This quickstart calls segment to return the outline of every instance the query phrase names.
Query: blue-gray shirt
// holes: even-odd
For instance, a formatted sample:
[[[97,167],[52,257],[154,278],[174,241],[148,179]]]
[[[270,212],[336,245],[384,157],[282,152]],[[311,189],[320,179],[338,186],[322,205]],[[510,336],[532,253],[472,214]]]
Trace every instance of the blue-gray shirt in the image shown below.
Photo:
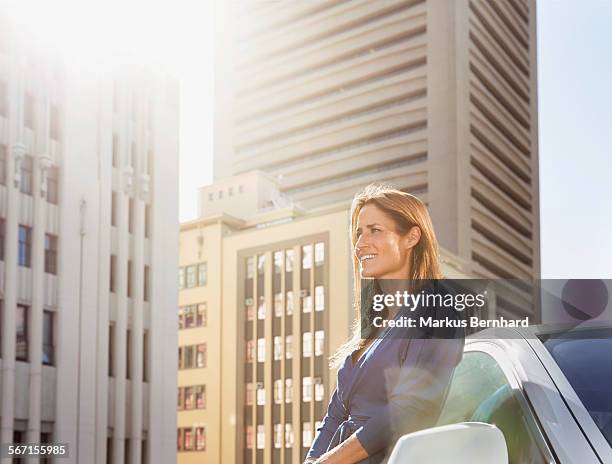
[[[384,461],[401,435],[435,425],[454,369],[461,359],[464,339],[408,338],[405,328],[387,328],[367,349],[354,366],[351,355],[347,356],[337,373],[337,386],[333,393],[325,416],[307,456],[315,458],[336,446],[354,433],[370,457],[361,463],[378,463]],[[395,319],[402,314],[401,309]]]

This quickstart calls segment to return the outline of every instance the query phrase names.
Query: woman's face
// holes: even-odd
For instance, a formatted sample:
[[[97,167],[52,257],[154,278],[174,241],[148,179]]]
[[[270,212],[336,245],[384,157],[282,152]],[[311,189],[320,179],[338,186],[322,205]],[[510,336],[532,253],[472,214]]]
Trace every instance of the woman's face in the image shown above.
[[[420,231],[419,227],[413,227],[406,235],[401,235],[397,232],[394,220],[374,204],[368,203],[361,208],[357,219],[356,242],[354,252],[360,264],[361,278],[408,279],[411,250],[420,238]]]

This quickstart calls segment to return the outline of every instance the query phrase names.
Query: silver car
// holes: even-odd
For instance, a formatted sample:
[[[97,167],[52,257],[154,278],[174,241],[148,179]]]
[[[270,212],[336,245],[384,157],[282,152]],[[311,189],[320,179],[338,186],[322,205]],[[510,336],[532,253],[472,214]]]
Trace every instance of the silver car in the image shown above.
[[[509,462],[513,464],[566,463],[570,464],[597,463],[612,463],[612,326],[591,323],[572,328],[536,326],[525,329],[489,329],[467,339],[463,359],[456,368],[439,422],[441,426],[404,436],[398,442],[389,460],[390,464],[426,461],[430,463],[484,463],[489,464]]]

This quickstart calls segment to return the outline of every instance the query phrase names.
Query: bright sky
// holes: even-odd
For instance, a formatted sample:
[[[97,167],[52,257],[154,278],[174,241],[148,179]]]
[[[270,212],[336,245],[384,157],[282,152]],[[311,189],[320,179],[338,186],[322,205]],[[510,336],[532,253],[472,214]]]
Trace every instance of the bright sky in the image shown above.
[[[612,278],[612,154],[610,139],[612,124],[612,31],[612,1],[538,0],[538,36],[542,277],[547,278]],[[213,1],[186,1],[108,0],[101,2],[78,0],[19,0],[10,3],[16,15],[33,36],[53,42],[81,60],[92,49],[117,49],[134,52],[148,60],[162,64],[181,81],[180,192],[179,219],[183,221],[196,218],[196,188],[212,181],[213,101]]]

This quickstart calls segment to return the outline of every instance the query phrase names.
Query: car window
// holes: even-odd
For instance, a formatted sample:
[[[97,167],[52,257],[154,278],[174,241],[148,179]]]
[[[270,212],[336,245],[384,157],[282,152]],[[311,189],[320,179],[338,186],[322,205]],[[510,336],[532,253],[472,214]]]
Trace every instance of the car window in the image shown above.
[[[612,446],[612,329],[603,328],[569,331],[539,337],[553,357],[582,402],[610,445]]]
[[[496,426],[503,432],[508,448],[509,464],[536,464],[548,462],[538,446],[538,441],[529,426],[525,414],[532,414],[523,410],[515,395],[502,370],[494,358],[483,352],[467,352],[455,370],[446,401],[441,413],[438,425],[444,425],[462,422],[485,422]]]

